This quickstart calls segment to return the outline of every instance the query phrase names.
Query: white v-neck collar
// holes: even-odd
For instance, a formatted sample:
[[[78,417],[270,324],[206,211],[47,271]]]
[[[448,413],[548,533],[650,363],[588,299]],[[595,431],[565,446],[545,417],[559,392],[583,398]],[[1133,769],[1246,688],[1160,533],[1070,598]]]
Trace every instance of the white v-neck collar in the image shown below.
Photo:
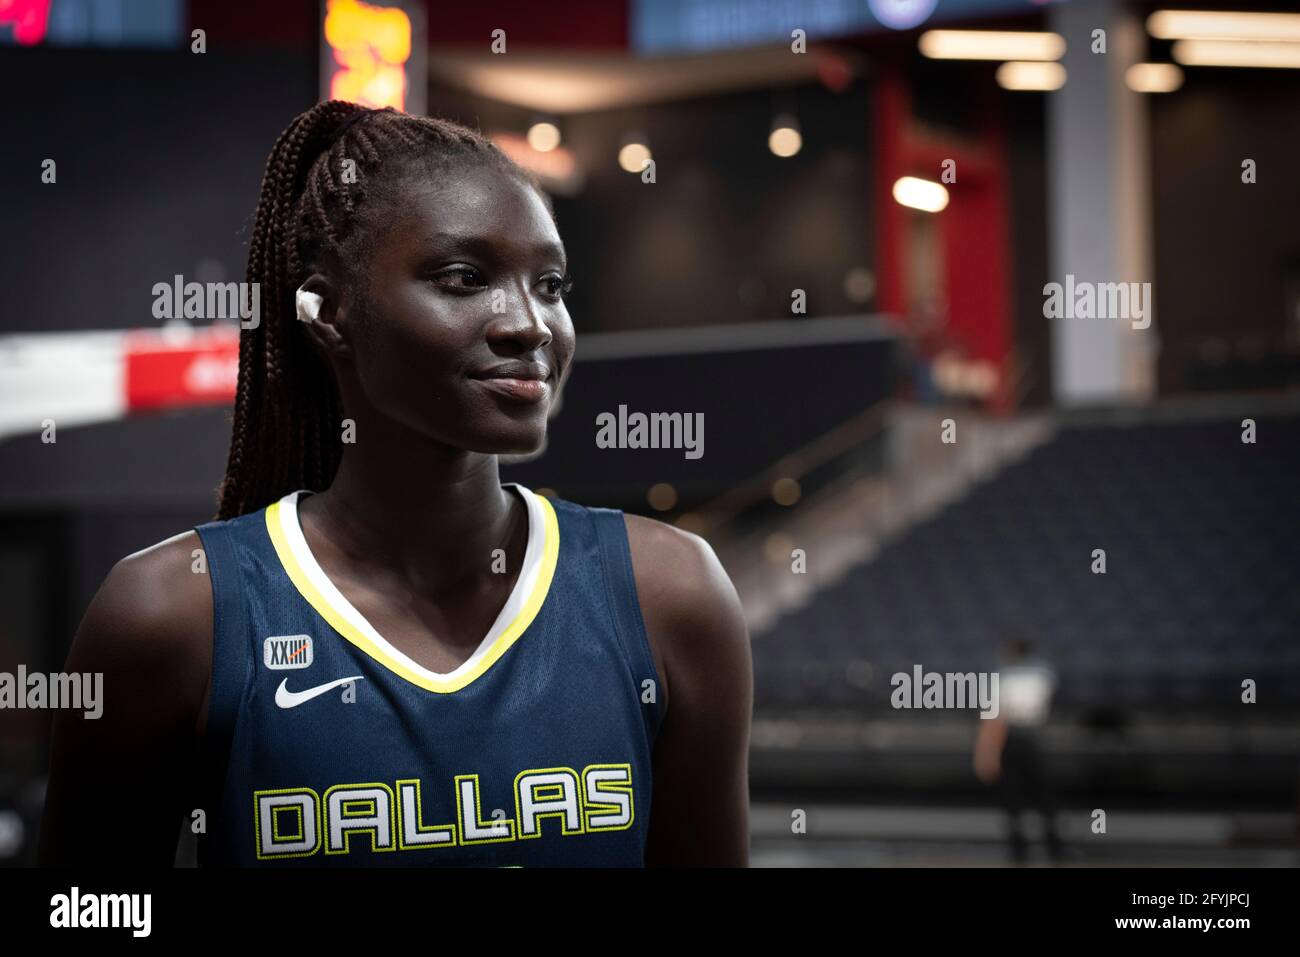
[[[287,572],[305,598],[346,638],[397,673],[431,691],[456,691],[485,671],[515,641],[537,613],[549,587],[558,551],[558,528],[550,502],[517,483],[504,483],[502,487],[514,487],[527,506],[529,529],[523,564],[512,591],[494,622],[473,653],[464,663],[448,673],[437,673],[423,667],[386,640],[335,586],[315,559],[303,535],[298,514],[299,498],[312,493],[303,489],[288,494],[267,510],[267,526]]]

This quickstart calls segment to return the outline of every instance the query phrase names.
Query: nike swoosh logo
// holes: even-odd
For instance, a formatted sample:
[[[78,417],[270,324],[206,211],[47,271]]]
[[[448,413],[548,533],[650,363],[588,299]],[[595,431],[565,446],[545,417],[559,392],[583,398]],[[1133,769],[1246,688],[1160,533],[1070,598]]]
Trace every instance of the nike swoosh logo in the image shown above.
[[[283,709],[296,707],[337,687],[348,684],[357,680],[364,680],[364,676],[354,676],[335,680],[306,690],[294,692],[287,689],[287,677],[282,681],[276,690],[274,699],[277,706]]]

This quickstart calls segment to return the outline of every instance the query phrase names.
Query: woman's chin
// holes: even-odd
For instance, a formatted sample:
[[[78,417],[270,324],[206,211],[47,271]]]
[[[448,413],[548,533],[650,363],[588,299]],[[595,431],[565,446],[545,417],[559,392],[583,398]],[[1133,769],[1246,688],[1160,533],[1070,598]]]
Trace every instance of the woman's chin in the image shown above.
[[[498,455],[502,461],[527,461],[542,454],[546,447],[546,435],[544,431],[540,435],[532,433],[522,436],[499,436],[496,441],[488,443],[486,447],[477,450]]]

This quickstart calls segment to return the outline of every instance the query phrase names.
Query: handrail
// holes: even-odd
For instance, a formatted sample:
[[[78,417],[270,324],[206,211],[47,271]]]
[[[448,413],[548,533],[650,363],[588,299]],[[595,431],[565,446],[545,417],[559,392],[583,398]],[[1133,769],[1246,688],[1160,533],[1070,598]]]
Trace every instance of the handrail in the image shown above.
[[[811,471],[832,461],[882,430],[886,423],[887,414],[894,404],[892,397],[878,401],[857,415],[818,437],[806,445],[784,456],[758,474],[679,518],[679,524],[701,534],[718,529],[748,509],[769,497],[772,484],[779,478],[799,479]]]

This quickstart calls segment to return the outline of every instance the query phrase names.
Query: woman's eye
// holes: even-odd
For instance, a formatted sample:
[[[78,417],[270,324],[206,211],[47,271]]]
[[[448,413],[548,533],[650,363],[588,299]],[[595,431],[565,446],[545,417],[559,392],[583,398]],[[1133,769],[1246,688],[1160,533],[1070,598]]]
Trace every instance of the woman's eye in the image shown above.
[[[543,282],[548,295],[554,298],[558,298],[569,293],[573,284],[573,280],[571,276],[550,275],[544,278]]]
[[[473,289],[485,286],[486,282],[481,272],[473,267],[463,266],[459,266],[441,271],[432,277],[433,281],[442,286],[459,289]]]

